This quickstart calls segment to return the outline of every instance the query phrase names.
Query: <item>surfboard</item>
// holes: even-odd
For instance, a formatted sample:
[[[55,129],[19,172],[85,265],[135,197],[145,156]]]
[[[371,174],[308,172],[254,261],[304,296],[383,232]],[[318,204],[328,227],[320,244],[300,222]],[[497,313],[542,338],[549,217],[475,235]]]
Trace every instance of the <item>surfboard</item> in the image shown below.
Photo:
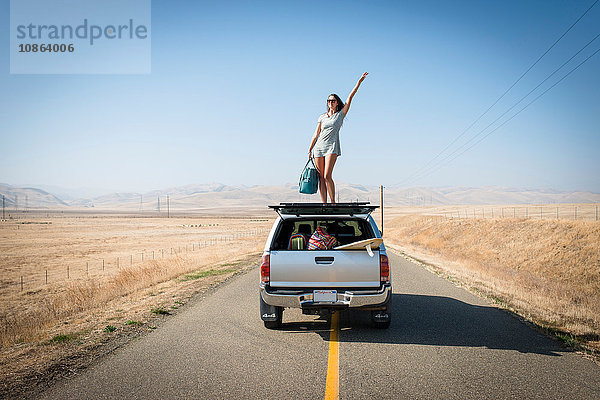
[[[370,239],[363,240],[336,247],[335,246],[334,250],[347,250],[362,249],[366,249],[369,255],[373,258],[372,248],[377,248],[383,243],[383,239],[379,238],[372,238]]]
[[[371,245],[372,249],[378,247],[383,243],[383,239],[379,238],[370,238],[372,239],[368,239],[350,243],[345,245],[335,247],[334,249],[337,250],[344,250],[359,249],[366,248],[367,245]]]

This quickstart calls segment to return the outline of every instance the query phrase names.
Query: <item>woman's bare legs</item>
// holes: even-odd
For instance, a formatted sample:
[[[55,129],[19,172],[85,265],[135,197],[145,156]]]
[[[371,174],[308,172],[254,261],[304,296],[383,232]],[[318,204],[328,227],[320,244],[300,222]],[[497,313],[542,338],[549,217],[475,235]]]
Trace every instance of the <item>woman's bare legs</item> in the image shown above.
[[[335,203],[335,185],[332,176],[333,169],[335,165],[338,155],[336,154],[329,154],[325,156],[325,166],[324,171],[326,188],[330,198],[331,203]],[[323,198],[323,195],[320,196]]]
[[[325,162],[325,157],[314,157],[315,164],[319,173],[319,191],[322,203],[327,203],[327,188],[326,181],[324,176]]]
[[[327,203],[327,196],[328,194],[332,204],[335,203],[335,185],[331,175],[338,156],[337,154],[329,154],[324,157],[315,157],[315,164],[319,173],[319,190],[322,202],[323,204]]]

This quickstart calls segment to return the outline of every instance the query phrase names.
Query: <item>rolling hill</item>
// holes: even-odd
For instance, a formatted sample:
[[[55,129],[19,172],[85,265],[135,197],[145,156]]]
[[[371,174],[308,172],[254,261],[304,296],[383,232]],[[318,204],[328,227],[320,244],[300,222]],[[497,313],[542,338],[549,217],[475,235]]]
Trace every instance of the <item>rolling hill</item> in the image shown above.
[[[284,185],[230,186],[218,183],[181,185],[180,186],[140,193],[132,192],[116,192],[94,197],[63,200],[57,196],[41,189],[0,184],[0,195],[4,195],[6,208],[11,210],[40,209],[87,209],[125,211],[149,211],[166,210],[168,196],[170,210],[199,210],[213,208],[244,207],[260,207],[281,202],[319,202],[320,196],[299,194],[295,184]],[[412,206],[461,204],[472,205],[583,203],[600,203],[600,194],[589,192],[568,192],[545,189],[522,189],[490,186],[477,188],[473,187],[453,187],[431,188],[423,187],[401,188],[385,188],[385,206]],[[369,201],[375,204],[380,202],[380,187],[340,183],[336,185],[339,201]]]

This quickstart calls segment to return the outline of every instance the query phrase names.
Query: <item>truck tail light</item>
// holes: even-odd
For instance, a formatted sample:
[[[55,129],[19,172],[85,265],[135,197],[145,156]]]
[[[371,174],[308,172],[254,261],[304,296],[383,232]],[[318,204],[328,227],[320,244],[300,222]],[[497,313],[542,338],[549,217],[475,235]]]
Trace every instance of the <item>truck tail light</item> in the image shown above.
[[[390,279],[390,270],[388,258],[386,255],[380,255],[380,279],[381,283],[389,283]]]
[[[262,258],[260,268],[261,282],[266,284],[270,282],[270,256],[268,255],[263,255]]]

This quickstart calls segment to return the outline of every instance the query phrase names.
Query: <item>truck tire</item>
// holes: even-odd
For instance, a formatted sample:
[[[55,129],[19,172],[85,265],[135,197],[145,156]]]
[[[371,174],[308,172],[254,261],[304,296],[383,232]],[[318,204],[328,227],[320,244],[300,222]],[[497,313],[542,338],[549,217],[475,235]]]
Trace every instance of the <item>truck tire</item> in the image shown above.
[[[390,318],[386,321],[380,321],[372,320],[372,326],[377,329],[388,329],[391,323],[391,318]]]

